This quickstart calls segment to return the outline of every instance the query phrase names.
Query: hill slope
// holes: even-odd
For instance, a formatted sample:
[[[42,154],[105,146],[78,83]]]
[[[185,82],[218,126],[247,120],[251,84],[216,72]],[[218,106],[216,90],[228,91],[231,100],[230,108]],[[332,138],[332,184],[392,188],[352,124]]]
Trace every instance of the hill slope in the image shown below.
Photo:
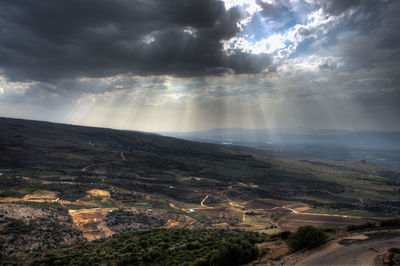
[[[205,144],[138,132],[76,126],[34,121],[0,118],[0,221],[3,225],[17,219],[28,227],[35,223],[35,230],[46,232],[49,222],[23,213],[28,206],[33,213],[47,209],[63,223],[68,222],[83,233],[84,238],[91,240],[109,236],[122,232],[155,228],[219,228],[242,229],[268,233],[280,230],[294,230],[300,225],[309,224],[321,226],[341,226],[360,223],[397,215],[400,211],[399,192],[399,174],[362,161],[342,162],[299,160],[277,156],[273,152],[242,147]],[[14,230],[5,230],[0,238],[0,245],[12,247],[19,252],[28,252],[40,248],[28,233],[23,241],[10,241],[20,235]],[[52,246],[75,241],[83,237],[69,229],[61,238],[49,231],[48,238],[59,237],[59,241],[51,242]],[[16,255],[12,248],[3,249],[2,256],[10,258]],[[39,246],[45,249],[48,244],[44,243]]]

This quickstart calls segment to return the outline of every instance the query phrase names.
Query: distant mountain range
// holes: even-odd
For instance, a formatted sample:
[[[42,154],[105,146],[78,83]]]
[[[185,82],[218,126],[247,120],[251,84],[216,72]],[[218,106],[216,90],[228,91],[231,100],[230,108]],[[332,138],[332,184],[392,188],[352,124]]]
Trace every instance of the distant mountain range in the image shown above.
[[[255,129],[233,128],[217,128],[203,131],[185,132],[162,132],[161,135],[174,137],[197,141],[224,144],[242,145],[267,144],[279,145],[286,144],[297,144],[308,145],[312,144],[323,145],[338,145],[351,148],[386,149],[400,149],[400,132],[389,132],[373,130],[361,130],[357,131],[337,130],[323,130],[301,129]]]

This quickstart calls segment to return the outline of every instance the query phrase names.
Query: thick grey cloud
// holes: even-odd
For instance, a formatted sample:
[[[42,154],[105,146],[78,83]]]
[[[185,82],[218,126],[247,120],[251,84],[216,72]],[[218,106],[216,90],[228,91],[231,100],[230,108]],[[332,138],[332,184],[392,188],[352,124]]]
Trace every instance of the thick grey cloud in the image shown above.
[[[362,0],[323,0],[322,2],[321,0],[321,5],[325,11],[326,12],[333,15],[339,15],[344,12],[352,8],[355,8],[361,5],[364,1]]]
[[[237,73],[258,73],[272,63],[268,58],[239,53],[228,55],[223,51],[221,41],[235,36],[240,30],[237,23],[245,14],[238,8],[225,9],[223,2],[215,0],[85,0],[45,0],[37,1],[23,0],[19,1],[5,0],[0,2],[0,67],[10,80],[26,80],[49,81],[65,78],[86,77],[101,77],[122,74],[152,75],[165,74],[181,76],[197,76],[223,73],[231,70]]]

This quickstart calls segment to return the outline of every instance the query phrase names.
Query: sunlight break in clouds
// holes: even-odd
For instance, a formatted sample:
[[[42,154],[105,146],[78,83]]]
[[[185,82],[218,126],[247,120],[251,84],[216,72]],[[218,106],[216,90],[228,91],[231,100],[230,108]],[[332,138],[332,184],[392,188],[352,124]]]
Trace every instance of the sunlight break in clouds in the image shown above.
[[[240,6],[244,8],[249,14],[249,15],[253,15],[256,12],[261,10],[261,7],[257,4],[257,0],[223,0],[223,1],[225,5],[226,9],[229,9],[236,6]]]
[[[254,41],[247,39],[244,37],[236,37],[224,43],[224,48],[228,53],[231,50],[241,50],[248,53],[257,54],[267,53],[268,54],[276,53],[280,56],[284,55],[287,56],[296,51],[296,49],[301,42],[307,38],[316,38],[319,32],[326,33],[328,29],[336,23],[339,18],[335,16],[328,15],[323,13],[322,9],[318,9],[307,16],[307,22],[305,25],[297,24],[281,33],[275,33],[258,41]]]

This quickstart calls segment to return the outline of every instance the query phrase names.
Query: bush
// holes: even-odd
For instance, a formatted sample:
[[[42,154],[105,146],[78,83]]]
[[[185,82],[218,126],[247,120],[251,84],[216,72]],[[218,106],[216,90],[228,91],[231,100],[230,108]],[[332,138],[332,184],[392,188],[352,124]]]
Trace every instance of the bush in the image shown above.
[[[318,246],[322,244],[326,241],[328,237],[326,233],[322,230],[318,228],[311,226],[302,226],[304,227],[299,227],[297,231],[293,233],[288,237],[287,242],[288,246],[290,247],[292,251],[297,251],[306,248],[312,248]]]
[[[351,225],[347,227],[348,232],[349,231],[362,230],[362,229],[375,228],[376,226],[377,225],[373,223],[369,223],[368,221],[368,223],[356,225]]]
[[[391,219],[393,220],[382,221],[381,223],[381,227],[391,227],[400,226],[400,219]]]
[[[279,232],[278,235],[281,239],[287,240],[291,234],[291,232],[289,231],[281,231],[283,232]]]
[[[322,229],[325,231],[323,232],[330,233],[337,233],[337,232],[342,230],[342,228],[338,227],[326,227]]]
[[[238,238],[233,238],[223,242],[218,249],[213,251],[204,257],[198,260],[193,264],[196,266],[206,266],[211,265],[215,266],[222,265],[240,265],[256,259],[260,253],[257,247],[250,243],[249,241]]]

